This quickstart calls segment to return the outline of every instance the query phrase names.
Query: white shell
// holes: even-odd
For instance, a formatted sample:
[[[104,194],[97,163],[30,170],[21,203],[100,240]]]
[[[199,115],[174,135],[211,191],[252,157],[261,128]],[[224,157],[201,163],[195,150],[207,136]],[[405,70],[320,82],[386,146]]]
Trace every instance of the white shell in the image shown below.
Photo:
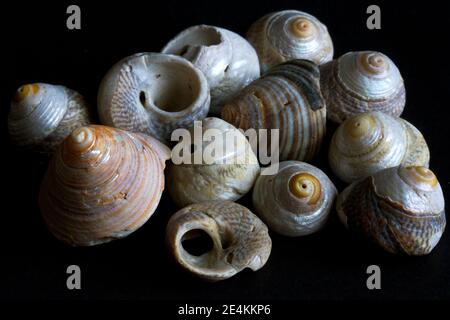
[[[203,133],[210,129],[214,130],[221,135],[211,141],[206,141],[206,138],[201,140],[203,153],[206,153],[207,148],[220,148],[224,150],[223,154],[215,153],[207,160],[209,164],[186,164],[170,165],[168,175],[168,188],[173,200],[181,207],[190,204],[204,201],[219,200],[229,200],[233,201],[239,199],[251,189],[260,171],[258,160],[245,136],[237,129],[230,124],[218,118],[206,118],[202,122]],[[172,156],[176,152],[177,148],[182,146],[185,142],[181,141],[172,151]],[[231,133],[235,138],[235,144],[229,145],[234,142],[229,137]],[[190,131],[192,138],[194,135],[195,128],[191,128]],[[191,157],[195,158],[195,150]]]
[[[313,16],[304,12],[293,10],[286,10],[268,14],[262,17],[251,26],[247,34],[247,39],[255,48],[259,57],[261,72],[264,73],[271,67],[283,62],[295,59],[304,59],[313,61],[317,64],[321,64],[332,60],[334,51],[332,41],[326,26]]]
[[[154,53],[138,53],[120,61],[110,69],[101,83],[98,95],[98,109],[101,123],[133,132],[139,132],[149,134],[162,141],[169,142],[171,133],[174,129],[191,126],[195,120],[201,120],[207,115],[210,100],[208,84],[202,72],[185,59],[177,56]]]
[[[238,91],[252,81],[259,77],[260,73],[258,57],[254,49],[244,38],[233,32],[219,27],[204,25],[193,26],[181,32],[166,45],[162,50],[163,53],[175,54],[183,56],[189,60],[205,74],[211,91],[211,104],[210,113],[215,114],[220,114],[220,109],[223,103],[231,97]]]
[[[428,166],[430,154],[427,145],[421,133],[412,125],[403,119],[390,116],[380,112],[372,112],[358,115],[348,119],[338,127],[331,141],[329,152],[329,161],[331,169],[342,181],[352,182],[371,175],[383,169],[403,165]]]

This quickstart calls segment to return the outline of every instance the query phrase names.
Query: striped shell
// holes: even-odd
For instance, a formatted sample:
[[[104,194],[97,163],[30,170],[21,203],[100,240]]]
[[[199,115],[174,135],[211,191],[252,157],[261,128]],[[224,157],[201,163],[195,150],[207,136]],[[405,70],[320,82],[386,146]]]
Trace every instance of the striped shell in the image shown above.
[[[8,120],[8,127],[12,143],[21,148],[28,149],[44,153],[52,153],[59,145],[75,128],[89,124],[92,119],[87,105],[82,96],[78,93],[72,90],[62,86],[42,83],[35,83],[21,86],[16,92],[12,102]]]
[[[337,194],[337,190],[329,178],[319,169],[306,163],[297,161],[287,161],[279,163],[279,172],[274,175],[262,175],[258,178],[253,191],[253,203],[255,210],[259,217],[263,219],[271,229],[285,236],[301,236],[310,234],[319,230],[325,225]]]
[[[361,52],[351,52],[347,53],[335,60],[321,66],[321,84],[322,92],[327,104],[327,112],[328,118],[335,122],[340,123],[355,114],[373,111],[379,111],[394,116],[400,116],[404,108],[406,100],[405,89],[403,79],[396,65],[385,55],[381,53],[372,51],[363,51]]]
[[[208,150],[215,148],[223,152],[216,152],[208,158],[202,159],[201,163],[194,163],[195,151],[192,155],[192,159],[189,164],[185,163],[170,166],[168,176],[168,189],[174,202],[181,207],[194,203],[215,200],[229,200],[233,201],[239,199],[251,189],[260,171],[258,160],[245,136],[233,126],[218,118],[206,118],[201,123],[204,137],[209,133],[215,133],[215,139],[203,138],[193,142],[198,148],[198,153],[202,150],[204,155],[209,154]],[[174,147],[172,154],[177,154],[179,148],[187,147],[186,152],[190,153],[191,142],[184,139]],[[195,136],[196,126],[189,129],[191,137]]]
[[[176,54],[182,56],[190,61],[203,72],[207,79],[211,92],[211,102],[210,113],[215,114],[220,114],[220,109],[225,101],[245,86],[260,76],[259,61],[256,53],[252,46],[243,38],[237,34],[228,30],[217,27],[205,25],[197,25],[189,28],[181,32],[162,49],[162,53]]]
[[[177,56],[153,53],[139,53],[123,59],[110,69],[101,83],[98,95],[98,108],[100,119],[103,124],[134,132],[139,132],[151,135],[159,140],[169,142],[172,131],[177,128],[191,126],[194,120],[204,119],[208,112],[210,99],[208,84],[202,72],[185,59]]]
[[[344,224],[351,230],[360,233],[388,252],[395,253],[404,253],[410,255],[424,255],[429,253],[436,245],[440,239],[446,224],[444,196],[440,184],[432,171],[424,167],[400,167],[384,169],[363,180],[353,183],[339,195],[337,202],[337,208],[339,216]]]
[[[235,126],[244,130],[251,128],[256,130],[263,129],[279,129],[279,144],[280,160],[292,160],[309,161],[317,154],[326,130],[326,112],[325,103],[320,92],[319,79],[319,68],[313,63],[306,60],[293,60],[274,67],[262,77],[249,85],[227,104],[222,108],[222,118]]]
[[[430,156],[429,149],[423,136],[414,126],[405,120],[379,112],[372,112],[353,116],[340,125],[334,134],[329,148],[329,161],[331,169],[342,181],[352,182],[369,176],[380,170],[401,165],[408,166],[414,165],[428,167]]]
[[[286,10],[268,14],[259,19],[252,25],[248,31],[247,36],[248,41],[254,46],[259,57],[261,72],[265,72],[273,66],[283,62],[295,59],[305,59],[320,64],[330,61],[333,57],[333,46],[332,41],[326,26],[313,16],[304,12],[293,10]]]
[[[159,202],[164,186],[164,161],[170,157],[170,150],[155,139],[141,134],[133,134],[117,129],[101,126],[94,125],[79,128],[66,138],[54,156],[42,184],[40,194],[40,205],[43,216],[50,231],[60,240],[74,246],[90,246],[125,237],[143,225],[153,213]]]
[[[167,225],[166,237],[169,248],[177,263],[190,273],[209,281],[226,280],[246,268],[256,271],[263,267],[268,260],[271,250],[271,241],[267,227],[260,219],[246,208],[238,204],[227,201],[219,201],[215,202],[206,202],[190,205],[180,210],[172,216]],[[184,246],[185,241],[202,235],[210,238],[214,244],[211,250],[199,255],[195,255],[187,251]]]

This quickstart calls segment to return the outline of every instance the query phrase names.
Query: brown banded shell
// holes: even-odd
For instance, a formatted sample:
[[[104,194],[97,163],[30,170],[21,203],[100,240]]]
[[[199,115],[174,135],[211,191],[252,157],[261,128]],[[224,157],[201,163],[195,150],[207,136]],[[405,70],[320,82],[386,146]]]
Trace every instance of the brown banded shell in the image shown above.
[[[263,219],[271,229],[285,236],[301,236],[313,233],[321,229],[327,221],[337,195],[337,190],[329,178],[319,169],[306,163],[297,161],[284,161],[279,164],[279,168],[277,173],[273,175],[260,175],[257,180],[253,190],[253,203],[255,210],[259,217]]]
[[[154,138],[141,134],[135,134],[104,126],[90,125],[92,126],[78,128],[69,135],[55,153],[41,187],[39,203],[44,219],[51,233],[60,240],[73,246],[90,246],[125,237],[140,227],[150,218],[158,205],[164,186],[164,161],[170,157],[170,150]]]
[[[332,41],[326,26],[313,16],[304,12],[293,10],[286,10],[275,12],[265,15],[254,23],[247,32],[247,39],[255,48],[259,58],[261,71],[263,73],[275,65],[294,59],[305,59],[320,64],[330,61],[333,57],[333,46]]]
[[[54,85],[42,83],[35,83],[21,86],[16,92],[11,104],[11,108],[8,119],[8,127],[10,136],[12,143],[20,148],[27,149],[44,153],[52,153],[59,145],[75,128],[87,125],[93,120],[88,107],[83,97],[75,91],[60,85]]]
[[[339,123],[356,114],[374,111],[379,111],[394,116],[400,116],[404,108],[406,101],[405,89],[403,79],[397,67],[391,59],[385,55],[379,52],[369,51],[363,51],[359,52],[349,52],[338,58],[321,66],[321,86],[322,92],[327,104],[327,115],[330,120]]]
[[[326,131],[326,112],[325,103],[320,91],[319,80],[319,70],[316,64],[306,60],[293,60],[274,67],[259,79],[255,81],[245,88],[233,99],[222,108],[222,119],[245,131],[250,128],[257,130],[262,129],[279,129],[279,146],[280,160],[292,160],[309,161],[317,154]]]
[[[430,253],[439,241],[445,228],[446,223],[444,198],[441,187],[436,177],[431,170],[421,166],[404,167],[400,166],[380,171],[369,177],[350,185],[339,195],[337,203],[337,211],[343,223],[352,231],[358,232],[385,250],[392,253],[403,253],[409,255],[424,255]]]
[[[190,273],[209,281],[223,280],[231,277],[246,268],[256,271],[263,267],[268,260],[271,250],[271,240],[266,225],[255,215],[246,208],[233,202],[227,201],[217,201],[213,202],[206,202],[190,205],[180,210],[171,217],[167,226],[166,237],[169,248],[177,263]],[[203,233],[210,237],[213,243],[212,249],[200,255],[193,255],[184,248],[183,242],[187,239],[197,236]]]
[[[430,155],[426,141],[418,129],[405,120],[379,112],[371,112],[353,116],[342,123],[335,132],[330,145],[329,154],[329,161],[331,169],[342,181],[352,182],[371,175],[380,170],[401,165],[406,166],[428,166]]]

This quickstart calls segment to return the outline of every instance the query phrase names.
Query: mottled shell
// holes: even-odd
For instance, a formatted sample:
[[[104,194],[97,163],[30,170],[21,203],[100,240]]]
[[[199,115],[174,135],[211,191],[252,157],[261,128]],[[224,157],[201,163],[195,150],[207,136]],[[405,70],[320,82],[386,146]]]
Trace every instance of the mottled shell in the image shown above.
[[[215,139],[200,139],[192,142],[198,148],[190,157],[190,163],[170,165],[168,175],[168,189],[175,203],[182,207],[192,203],[215,200],[229,200],[233,201],[239,199],[251,189],[260,171],[258,160],[245,136],[233,126],[218,118],[205,118],[201,124],[203,133],[215,131],[216,135]],[[186,147],[185,152],[190,153],[191,143],[183,140],[174,147],[172,154],[177,154],[181,148]],[[197,151],[209,157],[201,159],[201,163],[194,162]],[[224,151],[211,154],[207,150],[213,148]],[[189,130],[191,137],[194,137],[196,128],[192,126]]]
[[[346,119],[356,114],[373,111],[379,111],[394,116],[400,116],[404,108],[406,101],[405,89],[403,79],[398,69],[391,59],[382,53],[371,51],[364,51],[360,52],[351,52],[347,53],[335,60],[321,66],[321,84],[322,92],[327,104],[327,112],[328,118],[335,122],[340,123]]]
[[[410,255],[424,255],[429,253],[437,244],[445,228],[446,223],[444,198],[440,184],[432,171],[424,167],[400,167],[384,169],[363,180],[352,184],[339,195],[337,202],[337,211],[342,221],[349,229],[362,234],[385,250],[394,253],[404,253]]]
[[[285,236],[301,236],[310,234],[319,230],[325,225],[337,194],[337,190],[329,178],[319,169],[306,163],[297,161],[287,161],[279,163],[278,173],[271,175],[260,175],[256,182],[253,192],[253,204],[256,212],[261,219],[266,222],[269,228]]]
[[[268,260],[271,250],[271,241],[267,227],[260,219],[246,208],[238,204],[227,201],[218,201],[214,202],[206,202],[190,205],[180,210],[172,216],[167,225],[166,237],[169,248],[177,263],[190,273],[209,281],[226,280],[246,268],[256,271],[263,267]],[[185,240],[201,235],[203,233],[210,237],[213,243],[213,248],[209,251],[200,255],[194,255],[188,252],[182,245]]]
[[[210,101],[209,89],[206,79],[201,71],[195,67],[187,60],[177,56],[153,53],[139,53],[123,59],[110,69],[102,81],[98,95],[98,108],[100,119],[104,124],[133,132],[139,132],[151,135],[164,142],[170,141],[170,135],[174,129],[192,126],[193,121],[202,119],[207,115]]]
[[[340,179],[346,182],[352,182],[369,176],[380,170],[401,165],[408,166],[423,166],[428,167],[430,156],[429,149],[423,136],[414,126],[405,120],[379,112],[373,112],[356,115],[348,119],[338,127],[331,141],[329,152],[329,161],[331,169]]]
[[[256,53],[253,47],[243,38],[237,34],[228,30],[217,27],[205,25],[197,25],[189,28],[181,32],[166,45],[161,52],[166,53],[179,55],[189,60],[198,68],[203,72],[207,79],[210,88],[211,102],[210,113],[216,115],[220,114],[220,110],[224,102],[230,98],[238,91],[260,76],[259,61]]]
[[[164,161],[170,157],[170,150],[154,138],[141,134],[134,134],[107,126],[91,126],[78,128],[66,138],[61,146],[55,153],[41,187],[39,202],[44,219],[50,231],[60,240],[73,246],[90,246],[125,237],[143,225],[153,213],[159,202],[164,186]]]
[[[8,120],[8,126],[11,142],[20,148],[32,150],[44,153],[52,153],[59,145],[75,128],[87,125],[92,121],[91,116],[87,105],[82,96],[75,91],[62,86],[42,83],[36,83],[21,86],[16,92],[11,104],[11,108]]]
[[[251,128],[257,130],[262,129],[279,129],[279,146],[280,160],[292,160],[309,161],[317,154],[326,131],[326,112],[325,103],[320,91],[319,80],[319,68],[313,63],[306,60],[293,60],[274,67],[259,79],[252,83],[244,89],[222,109],[222,118],[235,126],[244,130]],[[269,130],[268,136],[272,135]]]
[[[332,41],[326,26],[313,16],[304,12],[293,10],[286,10],[268,14],[256,21],[250,28],[247,33],[247,39],[255,48],[259,58],[261,71],[263,73],[273,66],[283,62],[295,59],[305,59],[320,64],[330,61],[333,57],[333,46]]]

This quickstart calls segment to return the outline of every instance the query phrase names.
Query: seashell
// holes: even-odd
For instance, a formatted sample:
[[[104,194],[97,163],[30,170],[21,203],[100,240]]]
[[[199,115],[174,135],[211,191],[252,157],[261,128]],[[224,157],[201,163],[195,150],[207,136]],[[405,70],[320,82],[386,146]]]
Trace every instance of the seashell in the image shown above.
[[[397,67],[390,58],[381,53],[372,51],[364,51],[360,52],[351,52],[347,53],[335,60],[321,66],[321,84],[322,92],[327,104],[327,114],[329,119],[335,122],[340,123],[349,117],[356,114],[373,111],[379,111],[394,116],[400,116],[404,108],[406,100],[405,89],[403,79]]]
[[[257,180],[253,192],[253,203],[255,210],[259,217],[263,219],[271,229],[285,236],[301,236],[310,234],[319,230],[325,225],[337,194],[336,188],[327,176],[319,169],[306,163],[297,161],[284,161],[279,164],[279,170],[277,174],[273,175],[261,175]]]
[[[91,115],[88,107],[83,97],[75,91],[60,85],[54,85],[42,83],[35,83],[21,86],[16,92],[11,104],[11,108],[8,119],[8,126],[11,142],[20,148],[46,153],[52,153],[59,145],[75,128],[87,125],[91,122]]]
[[[440,184],[432,171],[424,167],[416,166],[405,167],[401,166],[380,171],[371,176],[350,185],[338,196],[337,208],[340,219],[350,230],[360,233],[388,252],[395,253],[404,253],[408,255],[424,255],[429,253],[436,245],[440,239],[446,225],[444,196]]]
[[[222,28],[205,25],[199,25],[188,28],[180,33],[168,43],[162,50],[163,53],[176,54],[182,56],[190,61],[205,74],[210,88],[211,102],[210,113],[215,114],[220,114],[220,110],[224,102],[230,98],[238,91],[260,76],[258,56],[253,48],[244,38],[233,32]]]
[[[331,169],[340,179],[346,182],[352,182],[369,176],[380,170],[401,165],[406,166],[423,166],[428,167],[430,156],[427,144],[421,133],[411,124],[405,120],[379,112],[373,112],[356,115],[348,119],[338,127],[331,141],[329,152],[329,161]]]
[[[326,130],[326,111],[325,104],[320,91],[319,80],[319,68],[313,63],[306,60],[292,60],[274,67],[259,79],[255,81],[245,88],[222,109],[222,118],[235,126],[244,130],[251,128],[256,130],[263,129],[279,129],[279,144],[280,160],[292,160],[309,161],[317,154]]]
[[[196,141],[194,145],[202,147],[196,151],[203,150],[205,155],[207,149],[217,148],[224,151],[215,153],[207,159],[203,159],[202,163],[196,163],[190,160],[190,164],[184,163],[170,166],[168,174],[168,189],[174,202],[181,207],[194,203],[215,200],[238,200],[251,189],[260,171],[258,160],[245,136],[237,129],[230,124],[218,118],[211,117],[202,120],[202,129],[205,134],[209,130],[215,130],[217,134],[215,139]],[[174,147],[172,154],[174,154],[176,149],[183,146],[184,140]],[[190,132],[191,136],[195,135],[195,127],[191,127]],[[195,150],[191,159],[195,160]]]
[[[102,81],[98,96],[98,109],[101,122],[107,125],[133,132],[139,132],[147,134],[167,143],[173,130],[179,128],[185,128],[191,126],[193,121],[202,119],[207,115],[210,101],[208,84],[202,72],[185,59],[177,56],[154,53],[138,53],[120,61],[110,69]]]
[[[223,280],[231,277],[246,268],[256,271],[263,267],[269,258],[272,244],[267,227],[259,218],[242,205],[228,201],[214,201],[190,205],[180,210],[171,217],[167,226],[166,237],[169,248],[177,263],[189,272],[201,278],[211,281]],[[194,255],[185,249],[183,242],[189,239],[201,236],[209,237],[213,244],[211,250],[199,255]]]
[[[255,48],[259,58],[261,71],[263,73],[273,66],[294,59],[303,59],[310,60],[318,64],[322,64],[333,59],[333,44],[326,26],[313,16],[304,12],[293,10],[286,10],[268,14],[256,21],[249,29],[247,35],[247,39]]]
[[[66,138],[53,157],[41,187],[39,202],[44,219],[50,231],[60,240],[74,246],[90,246],[125,237],[143,225],[151,216],[158,205],[164,186],[164,161],[170,157],[170,150],[154,138],[141,134],[128,132],[104,126],[92,125],[91,126],[78,128]]]

